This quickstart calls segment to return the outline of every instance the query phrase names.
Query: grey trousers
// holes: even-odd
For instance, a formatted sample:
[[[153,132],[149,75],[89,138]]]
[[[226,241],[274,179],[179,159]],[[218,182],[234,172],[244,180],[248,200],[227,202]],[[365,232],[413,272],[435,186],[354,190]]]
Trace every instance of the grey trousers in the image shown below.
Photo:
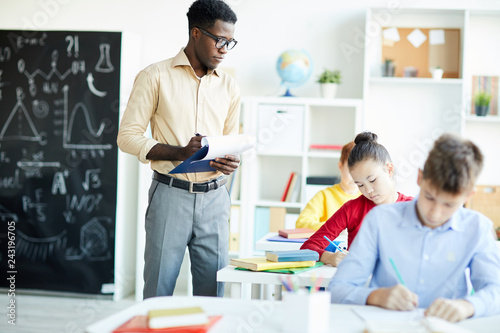
[[[176,282],[187,246],[189,250],[194,295],[223,297],[225,284],[216,282],[216,272],[228,264],[230,198],[225,186],[206,193],[196,194],[161,183],[153,179],[149,192],[149,204],[146,214],[145,227],[146,235],[144,277],[145,282],[143,294],[144,299],[156,296],[168,296],[173,294]]]

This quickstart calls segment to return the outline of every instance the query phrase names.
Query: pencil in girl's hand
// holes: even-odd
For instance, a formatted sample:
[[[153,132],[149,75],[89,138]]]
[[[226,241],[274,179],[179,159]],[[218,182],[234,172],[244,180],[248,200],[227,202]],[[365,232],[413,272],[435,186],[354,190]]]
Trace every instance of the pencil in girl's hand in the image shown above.
[[[324,238],[328,241],[338,250],[343,253],[345,253],[344,251],[331,240],[325,235]]]

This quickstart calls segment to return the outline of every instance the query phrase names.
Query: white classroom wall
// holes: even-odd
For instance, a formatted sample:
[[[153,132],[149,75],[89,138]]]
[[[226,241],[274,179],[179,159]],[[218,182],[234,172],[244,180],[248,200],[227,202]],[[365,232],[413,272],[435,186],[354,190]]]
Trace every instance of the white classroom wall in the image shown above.
[[[297,48],[307,50],[312,57],[314,66],[313,74],[306,84],[291,91],[296,95],[303,97],[319,97],[319,88],[315,80],[324,68],[341,69],[344,82],[338,87],[338,98],[363,98],[364,37],[365,13],[367,7],[404,8],[408,6],[426,8],[469,8],[500,9],[500,1],[428,1],[369,0],[347,1],[315,0],[226,0],[238,16],[235,37],[239,42],[236,48],[229,53],[221,67],[234,70],[244,96],[277,96],[284,92],[275,68],[277,58],[284,50]],[[145,0],[140,2],[128,0],[78,0],[28,0],[18,1],[0,0],[0,29],[95,30],[121,31],[132,36],[135,45],[130,47],[135,51],[122,54],[122,58],[126,65],[122,73],[121,109],[125,108],[133,78],[138,71],[151,63],[173,56],[186,44],[188,35],[186,13],[193,0]],[[395,161],[407,160],[404,137],[396,143],[390,133],[393,127],[407,125],[398,118],[381,110],[379,114],[366,116],[363,128],[378,132],[381,143],[387,146]],[[412,126],[425,128],[425,117],[417,117]],[[400,186],[410,192],[416,192],[416,186],[408,183]],[[404,105],[404,96],[393,96],[394,102]],[[412,138],[408,138],[412,147],[419,147]],[[384,132],[390,135],[384,140]],[[337,124],[332,124],[333,131]]]

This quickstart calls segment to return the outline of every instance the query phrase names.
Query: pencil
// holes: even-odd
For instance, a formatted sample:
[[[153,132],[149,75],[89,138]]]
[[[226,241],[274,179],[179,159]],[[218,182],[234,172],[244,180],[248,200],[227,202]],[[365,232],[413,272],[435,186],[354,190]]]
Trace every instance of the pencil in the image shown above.
[[[336,249],[343,253],[346,253],[332,241],[325,235],[324,238],[330,242]]]
[[[398,279],[403,286],[406,286],[404,281],[394,261],[391,257],[389,259],[392,266],[398,278]]]

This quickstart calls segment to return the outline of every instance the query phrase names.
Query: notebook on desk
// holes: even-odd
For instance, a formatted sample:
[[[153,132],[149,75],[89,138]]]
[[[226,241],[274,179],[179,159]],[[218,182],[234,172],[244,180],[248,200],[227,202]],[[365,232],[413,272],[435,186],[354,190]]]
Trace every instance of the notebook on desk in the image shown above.
[[[304,243],[307,239],[308,238],[299,238],[293,239],[282,237],[278,235],[265,239],[268,241],[288,242],[300,243]]]

